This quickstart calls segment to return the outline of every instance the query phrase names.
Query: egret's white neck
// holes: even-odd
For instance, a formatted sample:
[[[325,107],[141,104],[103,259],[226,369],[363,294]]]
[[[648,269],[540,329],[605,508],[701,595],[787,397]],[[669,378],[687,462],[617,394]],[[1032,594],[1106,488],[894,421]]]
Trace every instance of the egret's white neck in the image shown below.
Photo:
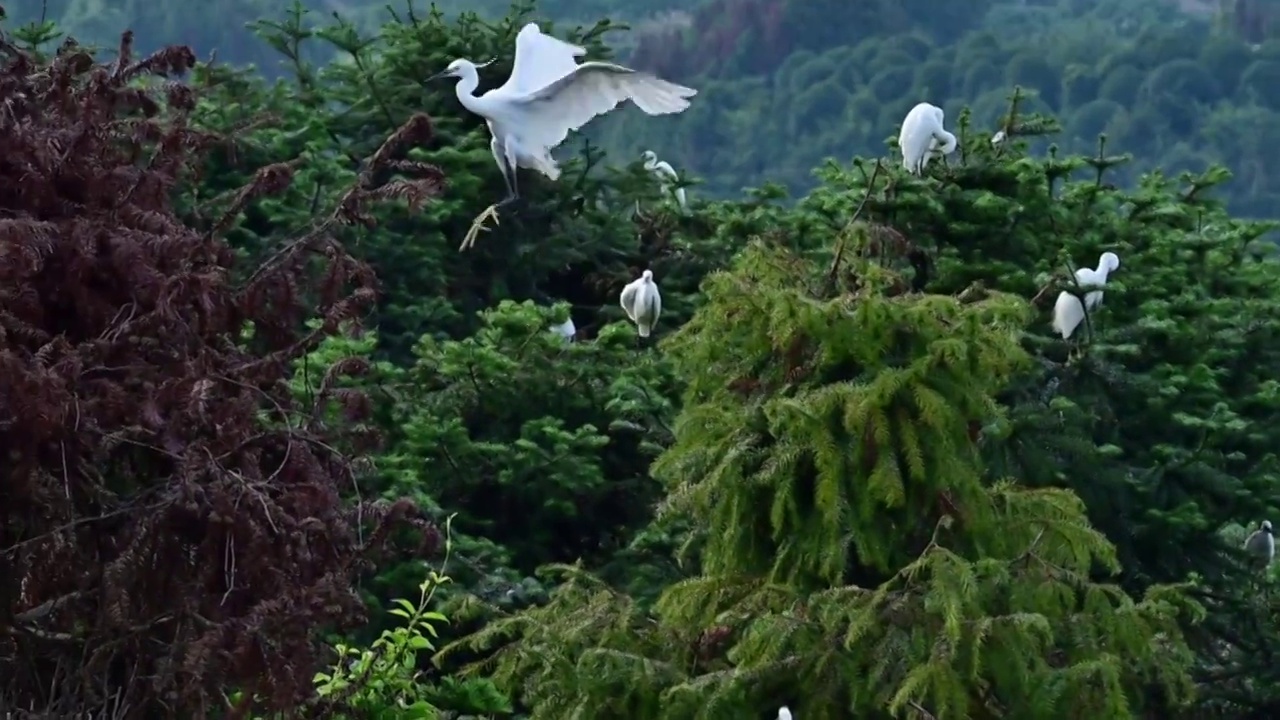
[[[655,158],[647,159],[644,164],[644,169],[651,171],[656,170],[658,162],[656,156]]]
[[[948,131],[942,130],[934,137],[943,143],[939,149],[942,154],[949,154],[956,149],[958,142],[956,136]]]
[[[455,88],[456,95],[462,105],[473,113],[480,114],[478,110],[478,99],[474,94],[479,84],[478,72],[474,66],[467,66],[461,69],[461,74]]]

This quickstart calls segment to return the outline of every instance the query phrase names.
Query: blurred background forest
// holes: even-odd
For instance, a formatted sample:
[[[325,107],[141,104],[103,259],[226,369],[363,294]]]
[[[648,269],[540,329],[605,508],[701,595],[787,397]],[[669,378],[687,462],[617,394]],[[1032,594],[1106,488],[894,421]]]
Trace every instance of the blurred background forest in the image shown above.
[[[1280,206],[1280,121],[1280,40],[1270,31],[1280,24],[1280,3],[1275,0],[975,0],[941,3],[924,0],[809,0],[709,0],[693,5],[666,0],[545,0],[538,12],[567,28],[607,16],[634,29],[607,35],[607,42],[630,64],[691,85],[716,101],[697,104],[672,123],[656,126],[639,117],[609,117],[593,125],[588,135],[612,152],[631,158],[647,148],[704,184],[697,192],[722,199],[771,180],[799,194],[816,185],[811,170],[828,157],[879,154],[897,123],[916,102],[927,100],[943,108],[953,123],[968,106],[974,130],[990,135],[1013,84],[1037,92],[1033,106],[1057,116],[1066,131],[1054,140],[1066,151],[1091,151],[1100,132],[1140,159],[1124,174],[1126,182],[1157,165],[1169,173],[1225,162],[1237,176],[1228,193],[1233,211],[1270,218]],[[79,39],[112,45],[117,27],[132,27],[143,37],[186,43],[227,63],[253,63],[267,74],[281,73],[280,59],[244,26],[251,21],[282,16],[282,4],[260,0],[220,0],[191,7],[174,0],[50,0],[15,3],[9,10],[19,23],[44,15]],[[384,0],[305,0],[304,5],[324,17],[335,12],[367,31],[389,18]],[[444,0],[435,4],[450,17],[465,9],[496,19],[507,10],[503,0]]]
[[[293,8],[265,0],[25,0],[5,3],[4,31],[52,54],[68,34],[112,60],[127,28],[143,51],[184,43],[198,55],[191,123],[224,139],[179,186],[171,213],[233,248],[240,279],[340,205],[386,137],[429,114],[431,135],[406,154],[443,172],[445,190],[419,209],[397,201],[370,211],[374,224],[332,231],[377,277],[377,300],[361,334],[311,320],[326,339],[273,386],[321,426],[378,430],[377,450],[333,442],[360,463],[342,501],[412,498],[448,539],[447,582],[424,577],[445,552],[403,553],[373,569],[344,567],[371,610],[363,626],[309,628],[342,654],[313,684],[338,694],[366,670],[378,681],[353,699],[380,718],[765,719],[788,703],[800,720],[962,717],[1021,720],[1280,717],[1280,600],[1275,566],[1260,577],[1238,550],[1263,517],[1280,520],[1280,262],[1264,239],[1280,211],[1280,0],[550,0],[512,8],[500,0],[425,2],[307,0]],[[629,108],[600,119],[557,152],[566,172],[557,183],[522,174],[525,203],[465,254],[457,246],[474,216],[503,192],[483,122],[460,107],[449,84],[422,85],[453,58],[495,59],[482,88],[507,78],[516,31],[529,19],[604,56],[699,89],[688,112],[654,119]],[[5,696],[35,702],[63,674],[9,649],[80,651],[62,636],[89,627],[97,596],[59,576],[38,591],[8,589],[0,630]],[[942,106],[962,148],[922,178],[906,175],[888,141],[918,101]],[[1101,309],[1071,341],[1050,332],[1048,311],[1071,268],[1094,264],[1104,250],[1122,257]],[[665,300],[656,345],[638,341],[617,294],[644,269],[654,270]],[[267,671],[223,649],[225,665],[183,681],[216,686],[234,706]],[[675,213],[637,163],[648,148],[691,180],[692,213]],[[214,226],[211,212],[273,164],[289,162],[293,180]],[[20,530],[31,514],[12,509],[0,531],[0,560],[34,573],[45,557]],[[206,616],[245,632],[216,577],[207,581]],[[1017,87],[1022,88],[1015,139],[993,147]],[[133,662],[114,635],[90,636],[115,663]],[[201,546],[218,566],[234,552],[211,533]],[[296,709],[297,697],[264,691],[263,709]],[[139,671],[140,685],[174,667],[167,656]],[[144,647],[184,648],[164,626]],[[130,701],[138,714],[167,703],[142,694]],[[82,604],[74,616],[53,598],[58,588]],[[49,514],[50,528],[91,522]],[[575,322],[572,343],[548,328]],[[140,497],[152,476],[118,491]]]

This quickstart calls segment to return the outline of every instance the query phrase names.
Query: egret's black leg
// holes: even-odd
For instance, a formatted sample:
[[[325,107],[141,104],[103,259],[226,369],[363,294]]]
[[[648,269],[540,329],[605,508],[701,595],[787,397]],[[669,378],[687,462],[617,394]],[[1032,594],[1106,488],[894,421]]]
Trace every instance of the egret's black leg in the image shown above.
[[[503,162],[500,163],[502,173],[508,192],[507,196],[497,204],[497,207],[501,207],[511,203],[519,199],[517,173],[517,165],[514,158],[508,153],[504,153]]]
[[[504,164],[503,169],[503,176],[507,189],[507,196],[497,203],[498,208],[504,206],[518,199],[518,193],[515,184],[515,172]]]

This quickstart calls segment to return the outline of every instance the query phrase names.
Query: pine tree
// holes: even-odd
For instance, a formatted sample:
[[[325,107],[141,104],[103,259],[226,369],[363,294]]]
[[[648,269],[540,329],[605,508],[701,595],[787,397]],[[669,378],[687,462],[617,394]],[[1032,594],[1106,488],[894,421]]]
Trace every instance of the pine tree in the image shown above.
[[[1154,681],[1171,700],[1187,698],[1189,657],[1177,618],[1192,606],[1176,588],[1153,587],[1141,601],[1090,577],[1095,570],[1118,571],[1114,548],[1088,523],[1082,502],[1068,490],[985,483],[976,430],[1002,418],[995,396],[1030,360],[1018,343],[1030,309],[1018,298],[975,288],[956,295],[904,293],[901,277],[869,260],[853,260],[848,271],[829,271],[826,259],[758,242],[746,250],[732,271],[715,274],[704,284],[706,302],[666,348],[689,385],[674,444],[653,469],[671,488],[663,513],[697,518],[700,530],[689,539],[702,573],[668,588],[651,611],[574,573],[548,606],[484,629],[465,644],[474,650],[516,635],[494,658],[497,675],[542,717],[658,717],[643,708],[661,708],[662,718],[729,718],[786,701],[807,719],[900,716],[912,710],[941,718],[1085,716],[1128,719],[1143,705],[1147,684]],[[873,229],[855,223],[845,239],[864,247]]]
[[[982,449],[990,480],[1010,475],[1029,485],[1071,488],[1085,501],[1091,521],[1115,544],[1124,571],[1117,581],[1130,593],[1141,594],[1154,583],[1193,580],[1210,616],[1188,636],[1198,657],[1199,702],[1193,716],[1227,707],[1268,713],[1280,705],[1269,657],[1277,637],[1269,605],[1257,602],[1255,575],[1238,561],[1239,540],[1226,539],[1220,529],[1273,517],[1277,481],[1275,372],[1280,324],[1280,262],[1266,236],[1276,225],[1231,218],[1217,198],[1217,188],[1231,177],[1222,167],[1170,177],[1154,172],[1132,188],[1117,188],[1114,177],[1132,158],[1115,152],[1104,135],[1091,155],[1066,156],[1045,141],[1057,128],[1050,118],[1022,115],[1016,90],[1002,127],[1010,139],[993,146],[960,115],[957,128],[965,141],[958,159],[925,179],[892,177],[868,197],[862,217],[895,228],[903,248],[924,248],[932,259],[924,287],[934,292],[956,293],[974,282],[1032,299],[1040,313],[1022,340],[1035,362],[998,396],[1009,409],[1006,420],[983,428]],[[1095,264],[1102,251],[1118,252],[1124,265],[1108,282],[1106,302],[1067,343],[1050,329],[1050,307],[1078,264]],[[823,207],[853,207],[845,187],[867,187],[866,172],[833,167],[824,172]],[[1045,157],[1031,156],[1031,147],[1045,147]]]

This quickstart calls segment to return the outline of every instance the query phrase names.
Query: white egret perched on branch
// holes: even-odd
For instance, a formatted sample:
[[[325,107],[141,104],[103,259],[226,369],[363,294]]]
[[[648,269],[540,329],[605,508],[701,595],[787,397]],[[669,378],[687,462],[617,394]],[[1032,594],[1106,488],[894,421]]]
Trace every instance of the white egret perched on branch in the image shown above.
[[[1060,333],[1064,340],[1069,339],[1085,317],[1086,307],[1090,312],[1103,300],[1103,291],[1099,289],[1087,292],[1083,302],[1073,293],[1065,290],[1060,292],[1054,306],[1052,326],[1054,330]],[[1105,286],[1109,273],[1120,267],[1120,260],[1115,253],[1105,252],[1100,257],[1097,269],[1083,267],[1076,270],[1075,281],[1082,288],[1090,286]]]
[[[637,324],[639,337],[649,337],[653,326],[657,323],[661,310],[661,296],[657,285],[653,280],[653,274],[651,270],[646,269],[640,278],[629,283],[622,289],[619,302],[629,318]]]
[[[455,88],[458,99],[466,109],[485,118],[492,137],[491,149],[507,185],[508,196],[478,215],[460,250],[471,246],[487,219],[497,220],[497,209],[519,198],[516,168],[523,167],[538,171],[554,181],[561,173],[550,151],[564,141],[570,131],[580,129],[591,120],[629,100],[650,116],[677,113],[686,109],[695,90],[609,62],[591,61],[577,64],[587,50],[542,33],[536,23],[528,23],[518,32],[513,70],[506,83],[477,97],[474,93],[479,84],[478,69],[493,61],[478,65],[467,59],[454,59],[445,70],[429,79],[452,77],[459,79]]]
[[[680,182],[678,175],[672,166],[665,161],[659,161],[655,152],[646,149],[642,156],[644,160],[644,168],[655,176],[659,183],[660,192],[665,196],[669,191],[673,194],[682,212],[687,212],[687,198],[685,188],[677,186],[672,190],[672,184]]]
[[[903,121],[898,141],[903,158],[903,165],[910,173],[921,174],[933,156],[948,154],[955,150],[957,143],[956,136],[944,129],[944,113],[942,109],[927,102],[916,104]]]
[[[1275,557],[1275,541],[1272,532],[1272,526],[1268,519],[1261,522],[1260,529],[1250,534],[1244,544],[1244,548],[1252,557],[1265,566],[1269,565]]]

